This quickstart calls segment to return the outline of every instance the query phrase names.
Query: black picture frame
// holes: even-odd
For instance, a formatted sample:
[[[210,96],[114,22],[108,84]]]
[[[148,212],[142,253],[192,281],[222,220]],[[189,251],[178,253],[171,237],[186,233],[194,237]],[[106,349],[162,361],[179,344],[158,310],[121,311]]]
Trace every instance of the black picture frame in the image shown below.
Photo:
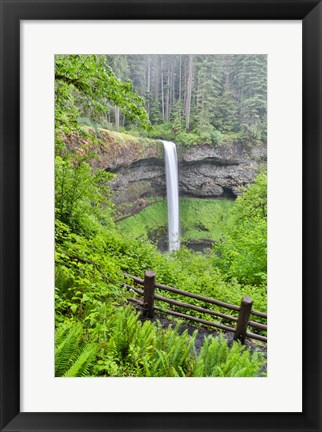
[[[0,0],[1,10],[1,168],[0,256],[1,270],[1,331],[0,342],[1,354],[0,387],[1,431],[170,431],[321,431],[322,398],[321,333],[322,324],[321,315],[321,176],[322,172],[321,155],[321,32],[322,26],[320,2],[315,0],[177,0],[170,1],[152,0],[100,0],[63,0]],[[20,278],[19,266],[20,260],[20,151],[19,143],[20,98],[20,20],[49,20],[155,19],[215,19],[302,20],[303,26],[303,283],[303,413],[251,413],[251,395],[248,395],[250,412],[246,413],[32,413],[20,413],[20,320],[19,316]]]

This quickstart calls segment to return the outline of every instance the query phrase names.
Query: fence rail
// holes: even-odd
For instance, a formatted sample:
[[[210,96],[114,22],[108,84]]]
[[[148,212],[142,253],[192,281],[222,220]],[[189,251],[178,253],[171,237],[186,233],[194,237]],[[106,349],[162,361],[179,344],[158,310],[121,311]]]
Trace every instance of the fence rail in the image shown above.
[[[267,325],[250,320],[251,315],[267,319],[267,314],[252,309],[253,301],[251,297],[243,297],[240,306],[234,305],[215,299],[206,297],[193,293],[172,287],[156,283],[156,273],[150,270],[145,272],[143,279],[124,272],[124,276],[134,281],[135,284],[143,286],[143,290],[123,282],[123,286],[139,295],[143,296],[143,301],[136,298],[129,298],[130,301],[142,307],[143,311],[143,315],[147,318],[154,318],[154,311],[159,311],[174,316],[186,319],[206,325],[235,333],[234,339],[239,340],[244,343],[246,337],[265,342],[267,342],[267,337],[265,336],[247,331],[248,326],[263,331],[267,331]],[[165,297],[155,293],[156,289],[163,290],[201,301],[234,311],[239,312],[237,317],[202,307]],[[155,300],[159,301],[182,308],[196,311],[201,313],[206,314],[232,322],[236,326],[233,327],[217,322],[210,321],[172,310],[164,310],[154,304]]]

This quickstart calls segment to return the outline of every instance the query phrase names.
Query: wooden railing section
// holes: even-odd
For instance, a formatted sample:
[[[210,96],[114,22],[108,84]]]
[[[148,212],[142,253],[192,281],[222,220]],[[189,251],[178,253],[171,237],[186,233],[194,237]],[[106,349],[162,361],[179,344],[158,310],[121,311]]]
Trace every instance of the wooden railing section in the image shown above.
[[[267,314],[252,309],[253,302],[252,298],[247,296],[242,298],[240,306],[234,305],[215,299],[209,298],[193,293],[172,287],[156,283],[156,272],[149,270],[144,273],[144,279],[125,273],[124,276],[132,280],[136,286],[125,283],[122,285],[129,290],[143,297],[143,301],[133,297],[128,300],[140,306],[143,310],[143,316],[147,318],[154,318],[154,310],[177,317],[186,319],[223,330],[235,333],[234,339],[244,343],[246,337],[258,340],[263,342],[267,342],[267,337],[262,335],[246,331],[249,326],[260,331],[267,331],[267,325],[254,321],[250,319],[252,315],[260,318],[267,319]],[[238,316],[234,316],[202,307],[168,298],[155,293],[156,289],[170,292],[207,303],[238,312]],[[213,316],[234,323],[234,327],[217,322],[207,320],[189,315],[169,309],[165,311],[161,308],[155,305],[155,300],[167,303],[174,306],[195,311]],[[137,285],[143,286],[143,290],[138,288]]]

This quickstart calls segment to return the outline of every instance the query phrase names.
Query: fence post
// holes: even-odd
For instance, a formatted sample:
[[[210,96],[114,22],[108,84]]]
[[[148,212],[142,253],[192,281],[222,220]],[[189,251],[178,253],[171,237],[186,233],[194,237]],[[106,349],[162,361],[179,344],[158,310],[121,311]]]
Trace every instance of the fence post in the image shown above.
[[[251,297],[243,297],[241,302],[240,309],[238,317],[237,325],[234,337],[234,340],[240,340],[242,344],[244,344],[246,336],[247,328],[250,318],[251,311],[253,303],[253,301]]]
[[[156,274],[153,270],[149,270],[144,273],[144,307],[143,316],[147,318],[154,318],[154,302],[155,280]]]

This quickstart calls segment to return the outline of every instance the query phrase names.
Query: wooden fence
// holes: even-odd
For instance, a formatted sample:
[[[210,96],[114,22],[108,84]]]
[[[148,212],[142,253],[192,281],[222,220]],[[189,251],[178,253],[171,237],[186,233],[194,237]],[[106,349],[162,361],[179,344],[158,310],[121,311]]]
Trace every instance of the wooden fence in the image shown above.
[[[156,283],[156,272],[149,270],[144,273],[144,279],[125,273],[124,276],[133,280],[135,286],[124,283],[123,285],[129,290],[143,297],[143,301],[136,298],[129,298],[130,301],[142,307],[143,311],[143,316],[147,318],[154,318],[154,311],[159,311],[177,317],[186,319],[223,330],[235,333],[234,339],[244,343],[246,337],[265,342],[267,342],[267,337],[256,333],[247,332],[247,328],[251,327],[260,331],[267,331],[267,325],[251,320],[251,316],[267,319],[267,314],[252,309],[253,302],[252,298],[247,296],[242,298],[240,306],[230,304],[215,299],[209,298],[172,287]],[[170,292],[207,303],[238,312],[238,316],[229,315],[213,310],[161,296],[155,293],[156,289]],[[234,327],[217,322],[210,321],[192,316],[179,312],[171,310],[165,310],[155,305],[155,300],[167,303],[178,307],[192,310],[219,318],[234,323]],[[142,285],[144,290],[137,288],[137,285]]]

